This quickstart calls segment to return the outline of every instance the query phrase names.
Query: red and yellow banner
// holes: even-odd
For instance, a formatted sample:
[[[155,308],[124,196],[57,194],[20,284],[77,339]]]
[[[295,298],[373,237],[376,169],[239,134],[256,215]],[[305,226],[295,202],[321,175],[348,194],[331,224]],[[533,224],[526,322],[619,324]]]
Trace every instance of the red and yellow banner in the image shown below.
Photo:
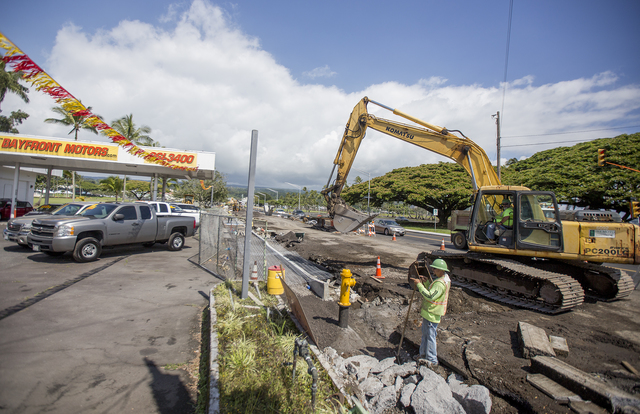
[[[49,139],[17,137],[0,135],[0,152],[24,153],[45,156],[73,157],[117,161],[118,155],[118,147],[113,145],[76,142]]]
[[[0,32],[0,48],[7,50],[2,59],[8,66],[12,66],[15,72],[21,72],[24,79],[35,87],[36,91],[42,91],[50,96],[69,113],[73,115],[86,117],[88,123],[107,136],[116,144],[126,149],[129,153],[142,158],[147,162],[157,164],[174,169],[196,171],[197,167],[175,164],[159,157],[139,147],[124,137],[85,107],[81,102],[54,80],[6,37]]]

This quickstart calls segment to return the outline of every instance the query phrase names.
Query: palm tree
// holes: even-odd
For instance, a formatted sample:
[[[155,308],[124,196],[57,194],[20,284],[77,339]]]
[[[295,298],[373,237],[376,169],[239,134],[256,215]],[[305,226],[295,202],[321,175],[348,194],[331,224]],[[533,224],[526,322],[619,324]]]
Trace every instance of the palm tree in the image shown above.
[[[153,146],[154,140],[147,134],[151,133],[151,127],[144,125],[138,128],[137,127],[133,120],[133,115],[130,114],[112,122],[111,127],[125,138],[137,145],[146,146]]]
[[[82,129],[98,134],[98,130],[93,126],[87,122],[89,115],[74,115],[62,107],[58,106],[51,109],[54,112],[58,114],[63,118],[59,119],[53,118],[48,118],[43,122],[57,124],[68,126],[72,126],[72,128],[68,134],[74,133],[74,139],[78,140],[78,131]],[[91,111],[92,107],[87,107],[87,111]],[[98,115],[94,115],[99,118],[103,118]]]
[[[29,103],[29,99],[27,95],[29,89],[19,83],[22,73],[20,72],[6,71],[6,62],[0,60],[0,104],[3,100],[7,92],[11,92],[21,98],[25,103]]]
[[[114,176],[110,176],[100,181],[104,188],[107,193],[111,193],[115,194],[116,202],[118,201],[118,194],[123,191],[123,180],[118,177]]]
[[[144,125],[138,128],[137,127],[133,120],[133,114],[128,114],[112,122],[111,127],[126,139],[137,145],[146,146],[154,146],[154,140],[147,134],[151,133],[151,127]],[[123,201],[126,189],[126,174],[124,177],[123,196]]]
[[[78,132],[81,128],[92,132],[98,135],[98,130],[92,125],[87,122],[89,115],[74,115],[59,105],[58,107],[52,107],[52,111],[58,114],[63,118],[59,119],[53,118],[48,118],[43,122],[63,125],[72,127],[68,134],[74,133],[75,140],[77,141],[78,137]],[[75,201],[75,173],[72,173],[72,200]],[[87,107],[87,111],[91,112],[92,107]],[[94,115],[101,119],[103,118],[98,115]]]

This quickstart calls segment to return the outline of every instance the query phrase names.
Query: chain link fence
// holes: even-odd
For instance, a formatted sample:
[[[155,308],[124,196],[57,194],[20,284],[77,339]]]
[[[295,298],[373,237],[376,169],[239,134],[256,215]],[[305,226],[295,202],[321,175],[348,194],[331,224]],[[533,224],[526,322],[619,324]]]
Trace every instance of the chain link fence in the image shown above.
[[[242,279],[245,238],[245,221],[237,217],[229,215],[223,210],[214,210],[201,213],[199,233],[199,253],[197,257],[197,264],[224,279]],[[258,280],[267,281],[269,268],[273,266],[282,266],[285,270],[285,277],[288,284],[308,284],[311,280],[322,281],[332,278],[331,274],[304,259],[296,253],[289,251],[271,238],[272,233],[268,228],[268,223],[264,220],[254,219],[252,227],[250,249],[249,253],[252,266],[251,271],[256,271]],[[301,243],[305,234],[296,233]]]

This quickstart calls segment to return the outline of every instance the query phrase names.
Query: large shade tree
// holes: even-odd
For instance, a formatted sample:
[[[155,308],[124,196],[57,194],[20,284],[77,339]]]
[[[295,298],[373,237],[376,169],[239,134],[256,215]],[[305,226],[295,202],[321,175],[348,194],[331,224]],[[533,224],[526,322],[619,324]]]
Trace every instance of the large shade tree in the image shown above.
[[[598,139],[568,147],[562,147],[539,152],[527,159],[511,163],[508,167],[502,169],[502,183],[509,185],[522,185],[535,190],[554,191],[559,202],[592,209],[611,209],[626,213],[624,218],[628,220],[629,202],[632,198],[640,199],[640,173],[608,164],[600,168],[597,163],[597,149],[604,149],[607,162],[640,170],[640,132],[629,135],[621,135],[614,138]]]
[[[438,217],[440,222],[445,222],[453,210],[466,209],[470,204],[470,197],[472,193],[471,179],[464,169],[457,164],[441,162],[437,164],[426,164],[415,167],[407,167],[394,170],[381,177],[371,179],[371,187],[370,202],[372,206],[381,207],[384,202],[402,202],[422,208],[428,211],[438,209]],[[353,185],[341,193],[342,198],[349,204],[354,204],[366,198],[368,191],[368,182]]]

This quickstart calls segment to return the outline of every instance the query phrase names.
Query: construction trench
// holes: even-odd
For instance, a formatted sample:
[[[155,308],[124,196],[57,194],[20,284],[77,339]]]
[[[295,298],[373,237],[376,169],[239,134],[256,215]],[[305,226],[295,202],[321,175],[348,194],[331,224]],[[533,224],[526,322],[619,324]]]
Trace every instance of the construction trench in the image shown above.
[[[550,315],[498,303],[454,284],[450,292],[448,309],[438,329],[438,354],[440,365],[437,374],[446,379],[455,374],[467,385],[482,385],[491,392],[492,412],[540,412],[553,413],[576,412],[639,412],[640,382],[636,369],[640,368],[640,299],[636,290],[627,298],[611,302],[603,302],[587,299],[583,304],[568,312]],[[412,290],[407,281],[408,269],[423,249],[383,234],[373,237],[317,230],[300,221],[278,217],[257,215],[256,219],[267,220],[269,232],[272,236],[270,243],[297,254],[307,263],[330,275],[325,284],[328,288],[323,300],[307,286],[292,284],[296,299],[304,313],[305,329],[319,350],[334,350],[342,359],[365,355],[381,361],[395,356],[404,328],[404,336],[399,356],[399,363],[410,361],[418,352],[421,336],[420,298],[418,294],[407,317]],[[523,344],[523,337],[519,329],[521,322],[542,330],[544,338],[555,337],[565,341],[569,352],[559,352],[550,360],[573,370],[568,377],[584,376],[576,386],[568,378],[556,377],[552,384],[561,384],[570,390],[563,393],[540,385],[540,376],[553,377],[560,369],[553,369],[532,358],[544,358],[545,352],[538,350],[536,342]],[[351,293],[347,328],[340,328],[339,318],[340,272],[348,268],[356,279]],[[399,403],[384,413],[417,412]],[[375,278],[378,256],[381,262],[382,279]],[[609,397],[603,397],[593,388],[610,390]],[[304,238],[294,238],[289,233],[304,233]],[[630,274],[636,284],[638,275]],[[592,388],[585,385],[595,380]]]

